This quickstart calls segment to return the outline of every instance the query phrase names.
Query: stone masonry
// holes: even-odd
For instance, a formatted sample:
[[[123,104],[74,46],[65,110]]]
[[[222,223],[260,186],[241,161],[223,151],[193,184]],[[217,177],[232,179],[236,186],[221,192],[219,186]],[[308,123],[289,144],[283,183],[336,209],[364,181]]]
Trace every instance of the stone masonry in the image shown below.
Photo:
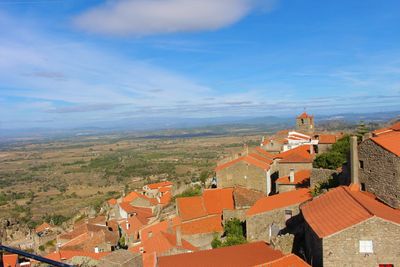
[[[359,144],[359,156],[360,164],[359,179],[366,191],[373,193],[382,201],[395,208],[400,208],[400,157],[398,157],[394,154],[384,149],[370,139],[368,139]]]
[[[270,226],[274,225],[283,230],[286,226],[286,221],[285,210],[290,210],[292,213],[292,217],[299,214],[299,204],[290,206],[286,207],[250,216],[247,216],[246,221],[247,240],[250,241],[261,241],[261,240],[265,241],[270,242],[271,238],[270,233]]]

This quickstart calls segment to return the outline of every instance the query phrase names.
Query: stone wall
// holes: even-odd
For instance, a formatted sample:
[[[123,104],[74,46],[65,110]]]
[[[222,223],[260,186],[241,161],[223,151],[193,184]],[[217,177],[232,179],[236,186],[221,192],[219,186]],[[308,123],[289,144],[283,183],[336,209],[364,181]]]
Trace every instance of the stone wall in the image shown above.
[[[328,169],[325,169],[313,168],[311,173],[310,180],[310,187],[314,187],[316,184],[321,183],[326,181],[334,175],[338,175],[337,171]]]
[[[276,183],[276,189],[277,193],[282,193],[291,191],[296,190],[296,184],[282,184]]]
[[[360,166],[359,177],[360,183],[365,185],[365,190],[373,193],[381,200],[395,208],[400,208],[400,158],[378,145],[370,139],[368,139],[359,144],[359,154]]]
[[[258,214],[246,217],[246,223],[247,241],[263,241],[270,242],[271,237],[270,234],[270,226],[273,224],[280,229],[284,229],[286,227],[286,223],[285,210],[292,210],[292,216],[299,214],[299,204],[290,206],[279,209],[276,209],[271,211]]]
[[[318,150],[318,154],[324,153],[329,151],[331,149],[332,145],[333,144],[318,144],[317,146]]]
[[[185,235],[182,235],[182,239],[184,239],[190,243],[194,246],[199,248],[200,250],[211,249],[211,243],[214,238],[215,234],[216,235],[220,236],[222,233],[207,233],[203,234]]]
[[[279,177],[288,176],[290,172],[290,169],[294,168],[295,172],[302,170],[311,170],[312,168],[312,163],[284,163],[278,162],[278,165]]]
[[[249,208],[245,208],[243,209],[236,209],[232,210],[224,209],[223,212],[223,222],[224,224],[228,221],[234,218],[236,218],[240,220],[241,221],[245,221],[246,219],[246,213],[248,209]]]
[[[246,188],[251,189],[258,190],[263,192],[267,192],[267,172],[261,168],[250,165],[244,162],[238,162],[238,163],[219,171],[216,173],[217,179],[217,184],[218,188],[222,188],[238,186],[242,186]]]
[[[400,225],[394,224],[376,217],[374,217],[368,220],[329,237],[323,239],[323,249],[322,253],[323,257],[323,266],[327,267],[334,266],[377,266],[380,264],[398,264],[400,257],[400,239],[398,238],[400,235]],[[373,253],[366,255],[359,252],[359,240],[372,240],[373,244]]]

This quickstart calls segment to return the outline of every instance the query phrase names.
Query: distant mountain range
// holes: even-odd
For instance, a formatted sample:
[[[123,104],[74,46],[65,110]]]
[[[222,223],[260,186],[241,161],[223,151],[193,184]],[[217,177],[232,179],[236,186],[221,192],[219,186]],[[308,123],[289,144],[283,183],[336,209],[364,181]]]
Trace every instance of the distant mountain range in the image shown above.
[[[116,121],[107,121],[99,122],[81,127],[70,129],[39,128],[23,129],[0,129],[0,143],[13,141],[46,140],[46,139],[76,137],[99,135],[122,135],[126,134],[133,135],[140,137],[151,135],[158,136],[157,131],[169,132],[175,134],[174,130],[191,130],[191,134],[195,133],[226,134],[230,131],[255,132],[264,132],[275,131],[280,129],[294,127],[295,118],[291,117],[287,117],[266,116],[264,117],[229,117],[207,118],[135,118]],[[354,125],[361,121],[372,123],[381,124],[386,123],[392,120],[400,119],[400,110],[393,112],[361,113],[344,113],[332,115],[316,115],[315,120],[317,125],[329,125],[329,123],[334,122],[345,125]]]

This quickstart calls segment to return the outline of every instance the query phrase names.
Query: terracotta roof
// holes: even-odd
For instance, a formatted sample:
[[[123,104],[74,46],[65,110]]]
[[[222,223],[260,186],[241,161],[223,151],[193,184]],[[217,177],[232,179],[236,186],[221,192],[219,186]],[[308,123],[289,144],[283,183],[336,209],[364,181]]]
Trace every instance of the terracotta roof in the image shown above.
[[[119,224],[123,232],[124,232],[129,235],[134,234],[144,227],[145,223],[144,225],[136,216],[133,216],[125,220],[122,220]],[[128,227],[127,229],[127,225],[128,223]]]
[[[154,251],[153,253],[143,253],[142,256],[143,267],[156,267],[157,265],[157,255]]]
[[[178,217],[174,217],[174,218],[159,222],[146,226],[140,230],[140,236],[142,241],[147,240],[150,232],[154,235],[155,234],[163,231],[166,232],[173,230],[175,226],[180,225],[181,221],[182,220]],[[168,229],[171,228],[173,229]]]
[[[313,161],[313,157],[310,153],[310,145],[303,145],[281,153],[277,155],[276,154],[276,158],[282,159],[278,162],[283,163],[310,163]]]
[[[242,187],[235,187],[233,193],[235,206],[236,208],[241,207],[249,207],[253,206],[256,202],[258,200],[264,197],[266,195],[262,192],[253,190]]]
[[[172,198],[172,195],[170,191],[166,191],[165,194],[164,192],[160,198],[159,203],[162,205],[166,205],[170,203]]]
[[[4,254],[2,258],[3,258],[3,266],[6,267],[16,267],[18,262],[18,255],[16,254]]]
[[[337,139],[337,135],[333,134],[319,134],[318,136],[317,134],[318,143],[321,144],[332,144],[336,143]]]
[[[158,189],[162,187],[172,186],[173,184],[172,182],[168,181],[162,181],[162,182],[150,184],[146,185],[151,189]]]
[[[313,118],[313,116],[308,114],[305,112],[304,112],[297,117],[297,118],[301,119],[308,118]]]
[[[394,154],[397,156],[400,156],[400,131],[391,131],[371,138],[373,141],[385,149]]]
[[[151,208],[138,207],[130,205],[128,202],[124,202],[119,204],[120,207],[128,213],[131,214],[137,213],[135,214],[139,217],[141,217],[138,219],[147,219],[153,216],[153,213]]]
[[[202,196],[196,196],[192,197],[188,197],[178,198],[176,200],[177,205],[178,213],[182,220],[188,220],[205,216],[207,215],[207,213]]]
[[[117,200],[113,198],[111,200],[110,198],[107,202],[108,204],[112,206],[117,204]]]
[[[153,205],[157,205],[158,203],[158,201],[156,199],[152,198],[150,198],[140,193],[134,191],[130,193],[125,197],[123,198],[122,202],[131,202],[138,198],[142,198],[147,200],[153,204]]]
[[[262,155],[255,153],[250,153],[249,156],[258,160],[264,162],[268,164],[272,164],[273,163],[273,159],[270,158],[262,154]]]
[[[187,235],[191,235],[195,234],[206,233],[223,232],[222,221],[221,215],[219,214],[217,215],[212,215],[188,221],[183,221],[181,225],[181,228],[182,234]]]
[[[58,252],[54,252],[47,255],[45,257],[52,260],[59,261],[68,260],[74,257],[88,257],[97,260],[111,253],[109,252],[101,252],[97,253],[93,252],[87,252],[79,250],[61,250]]]
[[[229,267],[242,267],[253,266],[261,264],[281,258],[284,255],[279,251],[273,249],[263,242],[257,242],[253,243],[250,243],[239,245],[208,250],[199,251],[191,253],[187,253],[170,256],[158,257],[158,266],[163,267],[187,267],[189,262],[191,267],[210,266]]]
[[[177,242],[176,235],[165,232],[160,232],[155,234],[151,237],[144,241],[140,244],[129,249],[131,252],[138,253],[142,247],[146,253],[152,253],[154,252],[159,253],[163,253],[168,251],[172,249],[178,249],[188,251],[197,251],[198,249],[187,241],[182,238],[182,245],[178,245]]]
[[[306,202],[312,198],[308,189],[302,188],[297,190],[286,192],[274,195],[265,197],[259,200],[247,211],[246,215],[249,216],[255,215],[261,213],[267,212],[275,209],[279,209],[285,207]]]
[[[39,226],[35,228],[35,232],[38,233],[42,232],[51,228],[52,226],[46,222],[43,223]]]
[[[400,210],[396,210],[389,207],[376,200],[371,194],[366,194],[365,192],[351,191],[348,187],[342,186],[331,190],[310,202],[306,204],[301,208],[305,219],[310,226],[319,237],[322,238],[330,235],[364,221],[374,216],[400,224]]]
[[[311,174],[311,170],[300,170],[302,171],[295,172],[294,175],[294,183],[290,182],[289,176],[287,176],[281,177],[276,180],[276,183],[281,184],[301,184],[305,182],[310,179]]]
[[[234,165],[235,164],[243,161],[249,164],[260,168],[264,170],[268,170],[270,167],[269,163],[267,163],[272,161],[268,160],[270,159],[264,158],[261,160],[259,159],[259,155],[257,154],[251,154],[253,155],[242,156],[238,158],[225,163],[217,166],[215,169],[217,172]],[[256,157],[253,156],[256,155]]]
[[[275,155],[272,154],[268,152],[260,147],[256,147],[255,149],[256,151],[257,152],[263,155],[267,158],[272,159],[274,159]]]
[[[310,265],[296,255],[294,254],[288,254],[278,259],[271,261],[259,265],[253,266],[256,267],[311,267],[311,265]]]
[[[204,203],[207,213],[208,214],[219,214],[223,212],[223,209],[233,209],[234,207],[233,194],[233,188],[224,188],[220,189],[207,189],[203,191],[203,195]]]

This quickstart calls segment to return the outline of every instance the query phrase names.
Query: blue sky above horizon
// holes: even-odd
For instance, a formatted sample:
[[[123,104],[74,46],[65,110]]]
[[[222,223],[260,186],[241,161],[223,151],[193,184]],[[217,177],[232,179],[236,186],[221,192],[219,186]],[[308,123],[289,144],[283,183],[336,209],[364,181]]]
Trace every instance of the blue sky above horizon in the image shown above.
[[[115,0],[110,1],[90,0],[0,0],[0,128],[59,127],[72,127],[99,124],[104,121],[114,121],[148,117],[197,117],[201,118],[229,116],[289,116],[300,112],[305,108],[313,114],[335,114],[347,112],[372,112],[400,110],[400,1],[373,1],[249,0]]]

